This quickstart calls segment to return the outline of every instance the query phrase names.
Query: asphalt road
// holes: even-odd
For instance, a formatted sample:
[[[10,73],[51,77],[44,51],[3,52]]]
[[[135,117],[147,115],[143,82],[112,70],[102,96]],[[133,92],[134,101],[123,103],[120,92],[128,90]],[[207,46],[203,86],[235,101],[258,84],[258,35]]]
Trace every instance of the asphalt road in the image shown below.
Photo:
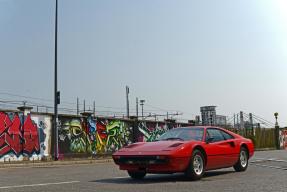
[[[143,181],[135,181],[129,178],[125,171],[121,171],[112,163],[103,163],[80,165],[68,165],[39,167],[13,168],[4,168],[0,169],[0,192],[5,191],[10,192],[27,191],[31,192],[36,191],[51,191],[55,192],[60,191],[99,191],[104,192],[115,191],[119,192],[158,191],[210,191],[214,192],[231,191],[248,191],[252,192],[259,191],[266,191],[287,192],[287,151],[265,151],[263,152],[257,152],[252,159],[247,171],[240,173],[235,172],[232,168],[207,172],[203,179],[199,181],[186,181],[182,174],[164,175],[148,175]]]

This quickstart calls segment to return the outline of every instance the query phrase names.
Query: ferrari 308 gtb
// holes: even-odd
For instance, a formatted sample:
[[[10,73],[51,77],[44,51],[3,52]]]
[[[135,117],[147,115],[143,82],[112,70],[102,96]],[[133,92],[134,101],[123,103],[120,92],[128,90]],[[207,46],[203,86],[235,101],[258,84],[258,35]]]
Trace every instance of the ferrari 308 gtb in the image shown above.
[[[248,160],[254,153],[254,146],[251,140],[219,127],[214,127],[195,126],[191,127],[184,127],[171,129],[162,135],[156,140],[153,142],[140,142],[131,144],[121,149],[113,154],[113,160],[119,166],[121,170],[126,170],[131,178],[137,179],[141,179],[148,173],[170,173],[183,172],[189,179],[194,180],[200,179],[204,175],[204,171],[222,168],[234,167],[235,171],[245,171],[248,166]]]

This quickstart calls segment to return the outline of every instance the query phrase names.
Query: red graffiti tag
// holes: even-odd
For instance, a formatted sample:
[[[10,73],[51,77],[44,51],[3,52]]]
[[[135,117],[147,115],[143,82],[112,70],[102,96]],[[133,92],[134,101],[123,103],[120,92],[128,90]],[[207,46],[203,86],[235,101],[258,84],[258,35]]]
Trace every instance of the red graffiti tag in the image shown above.
[[[24,138],[23,136],[24,141],[23,146],[25,152],[29,154],[30,154],[34,151],[39,151],[40,149],[39,143],[39,139],[38,134],[37,127],[32,121],[30,115],[29,115],[26,120],[23,126],[24,134]]]
[[[39,144],[39,139],[38,134],[37,127],[33,122],[31,119],[30,115],[28,115],[23,125],[21,125],[20,117],[16,114],[15,114],[12,121],[11,121],[9,117],[6,113],[2,112],[0,112],[0,157],[7,154],[12,153],[13,153],[18,156],[22,153],[25,153],[29,155],[33,153],[34,152],[39,153],[40,149]]]
[[[102,122],[98,122],[96,123],[97,131],[101,139],[107,139],[106,125]]]

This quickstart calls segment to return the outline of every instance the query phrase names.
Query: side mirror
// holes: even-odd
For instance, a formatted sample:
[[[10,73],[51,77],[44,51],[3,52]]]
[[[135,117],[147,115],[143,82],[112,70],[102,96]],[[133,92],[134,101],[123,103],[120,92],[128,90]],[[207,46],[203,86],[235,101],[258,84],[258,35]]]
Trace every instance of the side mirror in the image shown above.
[[[214,138],[213,137],[209,137],[206,141],[207,144],[213,142]]]

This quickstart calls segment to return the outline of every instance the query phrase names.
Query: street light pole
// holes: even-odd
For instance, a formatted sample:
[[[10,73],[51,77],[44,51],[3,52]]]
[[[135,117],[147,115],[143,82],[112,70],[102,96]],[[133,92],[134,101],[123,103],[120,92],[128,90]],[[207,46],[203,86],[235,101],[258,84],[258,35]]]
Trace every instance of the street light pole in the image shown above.
[[[275,139],[276,149],[279,150],[280,148],[279,134],[279,130],[278,117],[279,114],[277,112],[275,113],[274,114],[276,120],[275,125]]]
[[[58,23],[58,0],[56,0],[55,9],[55,54],[54,77],[54,117],[53,121],[55,137],[54,138],[55,143],[54,148],[54,160],[57,161],[58,159],[58,105],[60,102],[60,92],[58,92],[57,83],[57,41]]]

